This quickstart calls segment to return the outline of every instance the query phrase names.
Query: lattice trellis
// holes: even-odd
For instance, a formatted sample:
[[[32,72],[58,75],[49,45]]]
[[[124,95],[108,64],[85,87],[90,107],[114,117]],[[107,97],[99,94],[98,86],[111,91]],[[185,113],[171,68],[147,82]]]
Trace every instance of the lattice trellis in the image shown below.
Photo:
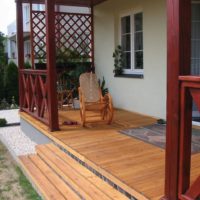
[[[92,47],[93,49],[92,42],[92,18],[90,14],[83,14],[67,13],[55,12],[55,34],[56,48],[64,52],[68,50],[74,51],[78,53],[86,58],[92,58]],[[32,34],[34,58],[37,59],[46,59],[46,34],[45,15],[45,11],[32,11]]]
[[[46,57],[46,33],[45,16],[45,12],[39,11],[32,11],[32,40],[34,41],[32,41],[34,56],[35,59],[45,59]]]
[[[69,49],[77,51],[80,55],[84,55],[86,57],[91,58],[92,54],[92,44],[91,46],[92,40],[92,28],[91,24],[92,22],[91,15],[85,14],[81,14],[63,13],[57,12],[56,15],[56,47],[59,49]]]

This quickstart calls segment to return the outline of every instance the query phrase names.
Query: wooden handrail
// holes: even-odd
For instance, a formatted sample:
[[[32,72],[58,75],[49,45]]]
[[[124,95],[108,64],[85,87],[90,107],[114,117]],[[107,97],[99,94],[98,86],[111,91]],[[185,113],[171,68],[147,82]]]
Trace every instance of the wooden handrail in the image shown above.
[[[20,69],[20,72],[24,74],[28,74],[32,75],[30,74],[35,75],[46,75],[47,74],[47,70],[40,70],[26,69]]]
[[[179,76],[179,80],[181,81],[192,82],[200,82],[200,76],[194,76],[191,75],[187,76]]]

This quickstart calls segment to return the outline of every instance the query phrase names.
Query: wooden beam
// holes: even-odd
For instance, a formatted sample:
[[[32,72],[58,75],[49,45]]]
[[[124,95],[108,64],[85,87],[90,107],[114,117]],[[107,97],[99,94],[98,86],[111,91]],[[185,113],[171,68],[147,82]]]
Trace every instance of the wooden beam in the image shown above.
[[[22,111],[22,109],[24,93],[22,85],[22,77],[20,71],[20,70],[24,68],[24,46],[23,29],[23,11],[22,4],[21,2],[17,2],[16,5],[16,9],[17,17],[16,15],[17,23],[17,49],[18,59],[19,81],[19,99],[20,111]]]
[[[191,46],[191,0],[167,0],[167,16],[168,42],[167,65],[167,132],[166,155],[166,171],[165,194],[165,199],[174,200],[178,199],[178,189],[179,167],[179,150],[180,116],[179,97],[180,99],[179,91],[179,75],[186,75],[190,74]]]
[[[55,46],[55,0],[45,0],[46,12],[46,42],[47,62],[47,76],[48,82],[47,80],[48,87],[48,98],[49,118],[49,127],[51,131],[55,131],[59,129],[58,120],[58,105],[57,100],[56,81],[56,70],[55,57],[56,53]]]
[[[55,4],[59,5],[74,6],[86,7],[90,7],[91,5],[91,0],[55,0]],[[45,2],[45,0],[14,0],[17,2],[28,3],[32,2],[34,4],[44,4]],[[94,0],[93,3],[94,6],[99,4],[105,1],[108,1],[106,0]]]

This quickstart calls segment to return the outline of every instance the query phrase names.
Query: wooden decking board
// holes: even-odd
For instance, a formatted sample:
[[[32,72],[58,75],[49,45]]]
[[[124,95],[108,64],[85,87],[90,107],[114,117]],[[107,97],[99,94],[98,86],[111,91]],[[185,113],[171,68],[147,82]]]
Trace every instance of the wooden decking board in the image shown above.
[[[36,186],[40,191],[45,199],[48,200],[67,200],[63,196],[51,183],[46,177],[29,158],[30,157],[25,156],[21,156],[23,157],[20,157],[21,164],[30,178],[31,178]]]
[[[134,113],[133,113],[120,110],[115,112],[114,122],[111,126],[100,124],[91,124],[84,128],[80,126],[76,126],[72,127],[68,126],[61,126],[61,131],[51,133],[46,126],[39,122],[33,122],[31,117],[23,113],[22,117],[38,129],[68,151],[111,180],[138,199],[159,199],[164,193],[165,151],[159,148],[136,139],[119,133],[119,130],[148,125],[156,122],[155,119]],[[192,156],[191,183],[195,180],[200,173],[200,153],[193,155]],[[66,120],[80,121],[79,111],[61,111],[60,120],[61,123]]]
[[[45,146],[49,147],[48,148],[72,167],[75,169],[76,169],[77,173],[81,174],[84,177],[89,181],[103,192],[107,194],[107,195],[113,199],[123,200],[128,199],[123,195],[121,194],[106,183],[99,178],[94,174],[87,169],[82,166],[77,162],[75,160],[68,156],[63,152],[59,150],[59,148],[54,145],[50,144],[49,144]]]
[[[41,159],[39,156],[29,156],[30,159],[47,178],[51,183],[66,199],[71,200],[80,200],[80,198],[62,179],[57,176],[47,164],[43,161]]]
[[[67,182],[76,190],[80,192],[81,195],[87,199],[93,199],[110,200],[111,198],[105,193],[97,189],[95,185],[92,184],[88,181],[81,175],[72,167],[67,163],[65,162],[59,157],[52,156],[53,154],[54,153],[44,146],[39,146],[37,149],[38,154],[51,166],[59,174],[63,177],[64,177]]]

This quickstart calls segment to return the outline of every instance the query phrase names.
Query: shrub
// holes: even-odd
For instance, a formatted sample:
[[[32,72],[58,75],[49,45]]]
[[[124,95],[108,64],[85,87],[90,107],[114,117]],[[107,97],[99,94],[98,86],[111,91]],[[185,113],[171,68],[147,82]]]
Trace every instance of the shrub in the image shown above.
[[[10,108],[10,106],[7,102],[5,98],[1,100],[0,105],[0,110],[5,110]]]
[[[27,69],[31,69],[31,65],[29,61],[26,61],[24,64],[24,68]]]
[[[4,127],[8,124],[7,123],[6,119],[2,118],[0,118],[0,127]]]
[[[18,104],[19,100],[18,87],[18,69],[16,64],[12,61],[8,64],[8,65],[5,70],[4,82],[5,90],[5,96],[8,102],[9,103],[13,103],[11,102],[12,100],[13,95],[15,99],[17,104]]]
[[[3,99],[5,97],[4,88],[4,80],[3,82],[4,78],[4,74],[3,69],[0,69],[0,99]]]

